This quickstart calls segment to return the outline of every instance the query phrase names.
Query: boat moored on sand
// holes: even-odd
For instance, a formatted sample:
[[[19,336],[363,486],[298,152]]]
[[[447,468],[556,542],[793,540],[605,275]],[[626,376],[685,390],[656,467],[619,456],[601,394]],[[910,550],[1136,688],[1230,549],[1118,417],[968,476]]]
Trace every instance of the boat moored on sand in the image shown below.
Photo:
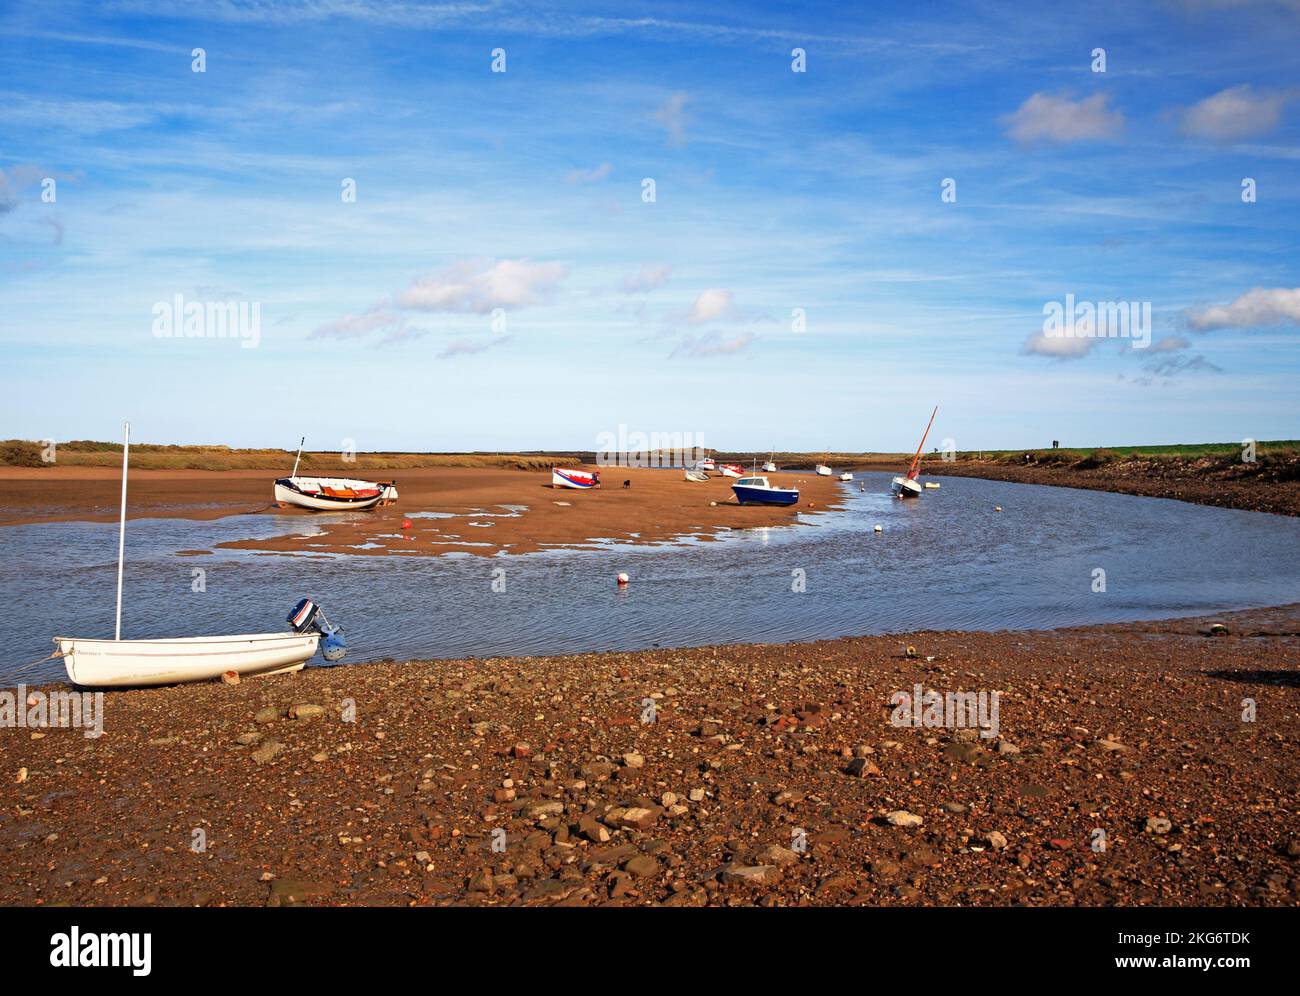
[[[575,469],[559,468],[552,468],[552,488],[591,489],[600,487],[600,477],[598,472],[589,472]]]
[[[773,486],[765,476],[740,477],[731,487],[740,505],[776,505],[785,506],[797,504],[800,492],[798,488],[784,488]]]
[[[274,499],[278,507],[296,506],[316,511],[362,511],[396,502],[398,495],[395,482],[376,482],[350,478],[307,476],[297,476],[304,436],[291,475],[274,481]]]
[[[726,477],[738,479],[744,476],[744,471],[742,466],[737,464],[721,464],[718,468],[721,474]]]
[[[824,464],[818,463],[815,469],[816,476],[823,476],[828,477],[832,476],[832,470],[828,465]]]

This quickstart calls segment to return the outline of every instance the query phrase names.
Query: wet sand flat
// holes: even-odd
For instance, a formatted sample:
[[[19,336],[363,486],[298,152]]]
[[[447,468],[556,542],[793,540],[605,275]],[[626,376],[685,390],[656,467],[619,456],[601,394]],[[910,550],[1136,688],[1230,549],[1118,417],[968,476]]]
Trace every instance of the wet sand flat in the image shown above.
[[[553,546],[575,546],[602,539],[649,543],[696,535],[706,538],[723,529],[790,524],[799,513],[821,512],[833,506],[840,490],[837,482],[808,473],[771,474],[774,483],[798,485],[802,495],[797,509],[735,505],[728,478],[715,477],[704,483],[685,482],[680,469],[602,468],[603,487],[589,491],[551,488],[549,472],[489,468],[444,467],[407,469],[393,475],[369,474],[380,481],[396,477],[400,496],[397,504],[367,512],[322,514],[273,506],[273,476],[264,471],[132,471],[127,516],[214,519],[228,515],[254,513],[279,516],[287,522],[285,536],[261,540],[234,541],[224,546],[274,552],[341,552],[378,555],[412,552],[527,553]],[[68,468],[40,469],[0,468],[0,525],[63,521],[115,521],[121,473],[113,468]],[[305,537],[299,527],[315,519],[320,534]]]

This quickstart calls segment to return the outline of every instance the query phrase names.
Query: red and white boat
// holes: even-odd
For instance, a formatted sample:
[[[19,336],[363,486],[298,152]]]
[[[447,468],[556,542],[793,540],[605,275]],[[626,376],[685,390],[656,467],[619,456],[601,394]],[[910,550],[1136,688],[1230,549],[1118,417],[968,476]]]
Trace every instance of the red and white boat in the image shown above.
[[[914,498],[919,496],[923,489],[917,478],[923,447],[937,412],[936,406],[906,475],[901,477],[893,477],[891,485],[892,493],[900,498]]]
[[[274,496],[277,506],[283,508],[292,505],[317,511],[350,511],[365,510],[396,502],[398,493],[394,482],[377,482],[346,478],[305,476],[296,475],[302,451],[301,444],[293,471],[289,477],[275,480]]]
[[[580,470],[563,468],[552,468],[552,487],[559,488],[588,489],[600,487],[600,478],[598,472],[588,472]]]
[[[722,464],[717,468],[723,476],[738,479],[745,476],[745,472],[742,466],[734,464]]]

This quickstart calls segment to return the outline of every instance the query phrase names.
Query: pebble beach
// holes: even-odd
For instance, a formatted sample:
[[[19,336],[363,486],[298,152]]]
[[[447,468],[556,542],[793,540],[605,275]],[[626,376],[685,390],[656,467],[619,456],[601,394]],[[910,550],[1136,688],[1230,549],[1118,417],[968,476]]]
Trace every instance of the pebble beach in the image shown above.
[[[1186,905],[1294,905],[1300,901],[1300,605],[1216,617],[1038,632],[909,634],[771,646],[747,645],[558,657],[387,662],[222,683],[105,693],[100,738],[73,729],[7,730],[0,740],[0,902],[9,905]],[[893,696],[916,689],[998,693],[997,730],[900,724]]]

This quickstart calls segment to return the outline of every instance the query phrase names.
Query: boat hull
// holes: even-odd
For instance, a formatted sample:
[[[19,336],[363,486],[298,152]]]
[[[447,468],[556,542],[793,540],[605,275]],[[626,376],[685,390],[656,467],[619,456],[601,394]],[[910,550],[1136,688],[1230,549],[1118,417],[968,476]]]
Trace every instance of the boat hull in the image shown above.
[[[738,465],[730,464],[723,464],[718,467],[719,472],[726,477],[738,479],[744,476],[744,469]]]
[[[777,467],[773,461],[769,461],[762,464],[761,470],[766,473],[773,473],[777,472]]]
[[[698,483],[710,480],[707,472],[700,470],[693,470],[687,469],[684,473],[685,480],[689,482],[694,482]]]
[[[789,506],[797,504],[800,492],[796,489],[762,488],[736,484],[731,486],[739,505],[766,505]]]
[[[914,479],[903,477],[894,477],[891,483],[891,489],[892,493],[901,498],[911,498],[918,497],[922,492],[922,486]]]
[[[569,469],[552,468],[552,488],[591,489],[600,487],[599,476],[593,473]]]
[[[320,511],[360,511],[394,503],[399,495],[393,482],[369,482],[351,479],[291,477],[275,480],[274,493],[276,503],[282,507],[290,505]],[[324,492],[325,487],[342,493],[333,495]]]
[[[73,684],[84,687],[135,687],[173,684],[216,679],[229,670],[246,677],[300,670],[317,651],[321,637],[319,632],[305,633],[282,633],[148,640],[110,640],[55,637],[54,641],[62,652],[68,677]]]
[[[815,467],[815,472],[817,476],[825,476],[827,477],[832,476],[832,471],[830,467],[825,465],[820,464]]]

